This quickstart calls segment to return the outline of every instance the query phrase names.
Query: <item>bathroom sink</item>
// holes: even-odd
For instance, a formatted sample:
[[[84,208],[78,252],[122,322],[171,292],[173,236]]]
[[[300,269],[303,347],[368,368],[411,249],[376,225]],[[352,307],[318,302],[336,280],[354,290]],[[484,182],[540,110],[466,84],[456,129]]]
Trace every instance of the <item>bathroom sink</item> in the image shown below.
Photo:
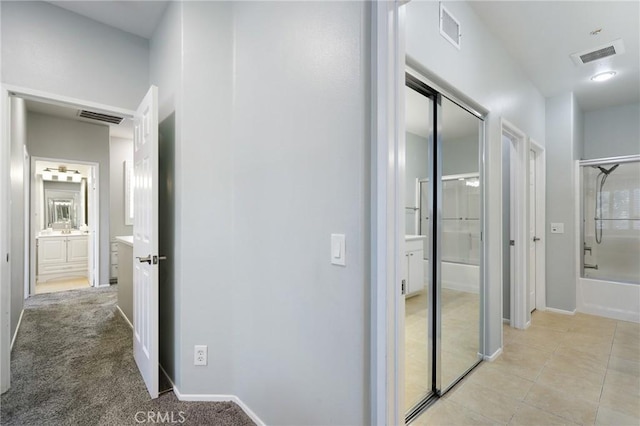
[[[69,232],[64,232],[61,230],[43,230],[39,232],[38,237],[53,237],[57,236],[74,235],[86,235],[86,233],[84,233],[79,230],[72,230]]]

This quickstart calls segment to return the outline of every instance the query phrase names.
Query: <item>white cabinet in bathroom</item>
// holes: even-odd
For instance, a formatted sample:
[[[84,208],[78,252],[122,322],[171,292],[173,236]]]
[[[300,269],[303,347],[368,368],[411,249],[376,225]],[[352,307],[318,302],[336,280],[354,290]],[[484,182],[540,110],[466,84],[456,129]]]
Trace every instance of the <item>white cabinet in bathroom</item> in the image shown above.
[[[424,241],[426,237],[422,236],[408,236],[405,240],[405,263],[404,278],[406,285],[405,296],[411,296],[416,295],[424,289],[424,263]]]
[[[110,282],[116,282],[118,278],[118,270],[119,266],[118,257],[118,245],[119,245],[117,241],[113,240],[110,245],[111,246],[110,255]]]
[[[61,235],[57,236],[42,236],[37,238],[37,282],[45,282],[52,279],[68,277],[86,277],[88,274],[88,240],[86,235]]]

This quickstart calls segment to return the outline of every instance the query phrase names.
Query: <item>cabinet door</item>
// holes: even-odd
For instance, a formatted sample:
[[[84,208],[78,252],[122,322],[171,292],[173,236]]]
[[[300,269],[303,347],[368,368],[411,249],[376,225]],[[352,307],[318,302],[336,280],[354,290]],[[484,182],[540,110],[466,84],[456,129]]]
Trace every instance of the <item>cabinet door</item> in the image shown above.
[[[408,253],[408,294],[417,292],[421,291],[424,287],[424,263],[422,253],[422,251],[413,251]]]
[[[86,237],[80,237],[78,238],[68,238],[67,249],[67,262],[86,262],[88,259],[88,241]]]
[[[38,242],[38,263],[44,265],[49,264],[66,263],[66,238],[41,238]]]

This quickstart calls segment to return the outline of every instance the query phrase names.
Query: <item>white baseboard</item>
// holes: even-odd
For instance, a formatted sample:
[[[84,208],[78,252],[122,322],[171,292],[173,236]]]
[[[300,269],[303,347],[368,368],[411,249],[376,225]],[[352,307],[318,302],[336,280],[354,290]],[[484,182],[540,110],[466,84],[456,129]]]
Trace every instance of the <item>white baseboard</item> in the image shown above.
[[[510,322],[510,319],[503,318],[502,322],[504,323],[502,324],[510,324],[511,320]]]
[[[109,287],[112,285],[109,283],[105,284],[98,284],[94,287],[96,288],[100,288]]]
[[[571,311],[564,310],[548,307],[547,308],[546,306],[545,311],[555,313],[566,315],[575,315],[576,311],[576,309],[575,309]]]
[[[133,329],[133,325],[132,324],[125,314],[119,306],[120,305],[116,305],[116,307],[120,313],[121,315],[130,327],[132,329]]]
[[[24,309],[22,309],[16,328],[13,336],[11,342],[10,346],[10,350],[12,350],[19,330],[24,313]]]
[[[177,398],[182,401],[198,401],[221,402],[228,401],[236,403],[258,426],[265,426],[265,423],[243,402],[237,396],[233,395],[205,394],[182,394],[174,383],[173,388],[174,392]]]
[[[490,355],[484,355],[483,359],[486,361],[492,362],[496,360],[502,353],[503,352],[503,348],[501,346],[500,348]]]

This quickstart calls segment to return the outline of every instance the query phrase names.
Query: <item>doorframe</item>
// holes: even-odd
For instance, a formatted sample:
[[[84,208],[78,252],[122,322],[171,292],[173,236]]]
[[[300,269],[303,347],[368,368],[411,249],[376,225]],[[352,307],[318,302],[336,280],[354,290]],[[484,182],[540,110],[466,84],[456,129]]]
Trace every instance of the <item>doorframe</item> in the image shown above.
[[[510,211],[512,228],[515,234],[509,237],[515,241],[514,250],[514,260],[511,264],[512,275],[515,279],[510,280],[511,301],[510,306],[510,325],[515,328],[526,329],[530,324],[530,312],[527,312],[528,298],[527,288],[528,274],[528,257],[529,253],[528,246],[529,221],[528,206],[528,177],[529,140],[524,133],[506,119],[501,118],[501,137],[506,136],[514,142],[515,155],[510,156],[510,174],[511,202]]]
[[[371,256],[370,260],[371,292],[370,367],[371,425],[404,424],[404,348],[402,344],[404,330],[400,328],[401,317],[404,313],[404,299],[400,287],[402,269],[401,258],[404,248],[404,212],[401,202],[404,167],[399,154],[404,147],[403,125],[405,71],[405,55],[404,28],[405,10],[403,1],[372,2],[371,25],[372,46],[371,63],[372,105],[371,109],[372,131],[371,166]]]
[[[536,296],[536,309],[543,311],[546,310],[546,243],[545,228],[546,218],[545,214],[546,210],[546,152],[543,146],[542,146],[533,139],[529,137],[529,149],[536,154],[535,173],[535,187],[536,191],[535,198],[536,205],[535,209],[536,219],[536,233],[540,239],[536,248],[536,280],[535,284]]]
[[[99,259],[100,249],[100,207],[99,198],[100,192],[99,169],[99,163],[88,161],[46,157],[31,156],[30,168],[32,172],[29,177],[29,185],[32,190],[29,200],[29,208],[27,213],[30,221],[29,236],[30,251],[29,256],[24,260],[30,271],[29,291],[28,295],[34,295],[36,288],[36,268],[37,264],[36,260],[37,248],[35,242],[38,229],[35,213],[36,194],[35,187],[35,162],[40,161],[87,165],[92,167],[92,174],[95,174],[95,192],[92,196],[92,190],[87,190],[87,204],[88,216],[94,224],[98,224],[93,229],[93,230],[87,265],[88,278],[92,287],[99,287],[100,265]],[[87,177],[87,185],[91,181]],[[90,281],[93,276],[93,282]]]
[[[0,321],[0,392],[8,391],[10,384],[10,357],[11,353],[10,344],[10,316],[11,312],[10,265],[6,260],[9,253],[10,235],[9,186],[11,181],[10,176],[9,152],[11,134],[9,129],[10,119],[9,103],[11,96],[51,103],[64,106],[80,107],[110,114],[122,115],[126,118],[134,118],[134,111],[71,97],[4,83],[0,83],[0,122],[2,130],[0,134],[0,201],[0,248],[0,266]]]
[[[10,143],[10,101],[7,89],[0,85],[0,197],[0,327],[0,393],[7,391],[10,386],[10,362],[11,340],[10,326],[11,292],[10,280],[11,270],[9,256],[11,236],[10,219]]]

